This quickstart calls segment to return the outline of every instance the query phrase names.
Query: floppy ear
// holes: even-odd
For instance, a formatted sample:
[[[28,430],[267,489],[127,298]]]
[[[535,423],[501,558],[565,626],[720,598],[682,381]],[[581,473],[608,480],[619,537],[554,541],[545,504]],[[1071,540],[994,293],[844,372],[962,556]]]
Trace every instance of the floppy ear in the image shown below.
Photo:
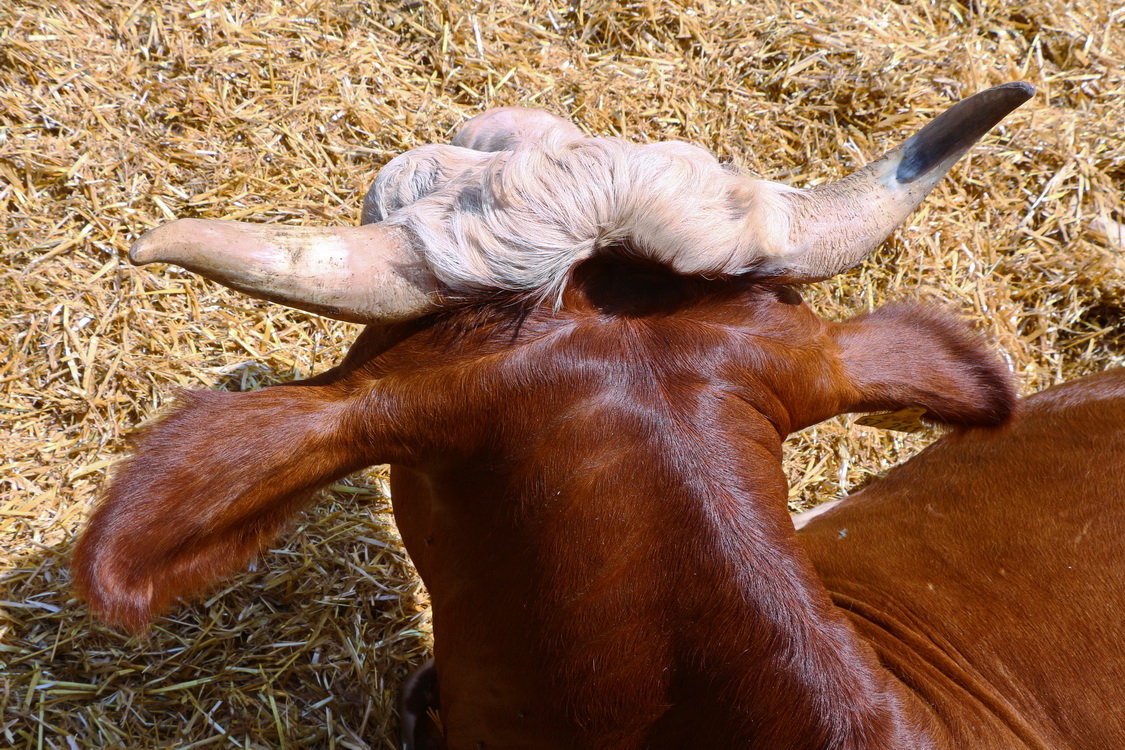
[[[294,384],[245,393],[197,391],[183,393],[171,413],[142,431],[133,443],[133,455],[117,467],[107,492],[90,518],[75,551],[72,566],[75,584],[94,614],[137,631],[179,597],[205,589],[217,578],[244,566],[322,486],[370,463],[355,436],[346,434],[343,424],[346,396],[334,388]]]
[[[969,325],[935,308],[911,304],[894,304],[833,326],[830,331],[840,347],[840,358],[850,394],[844,400],[842,412],[896,410],[911,406],[926,407],[925,419],[958,426],[984,426],[1001,424],[1010,416],[1016,404],[1016,393],[1012,376],[1001,357]]]
[[[378,376],[372,361],[415,331],[419,324],[413,322],[392,326],[370,326],[361,333],[340,365],[310,379],[247,392],[191,391],[182,393],[166,416],[141,430],[132,441],[132,455],[116,467],[107,490],[91,516],[74,552],[72,568],[76,588],[97,617],[137,631],[168,608],[175,599],[207,589],[215,580],[241,568],[279,533],[290,519],[313,499],[316,491],[347,474],[370,465],[408,460],[401,435],[412,431],[398,400],[371,386]],[[357,380],[363,388],[350,381],[357,370],[367,374]]]

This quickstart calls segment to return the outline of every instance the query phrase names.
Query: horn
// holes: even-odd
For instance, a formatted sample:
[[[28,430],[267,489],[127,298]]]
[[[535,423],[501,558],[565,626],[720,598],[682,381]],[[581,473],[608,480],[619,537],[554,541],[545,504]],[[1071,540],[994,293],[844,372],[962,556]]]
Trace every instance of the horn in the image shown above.
[[[452,141],[453,145],[480,151],[490,152],[512,150],[524,142],[539,140],[552,133],[564,140],[573,140],[585,137],[578,127],[571,122],[541,109],[517,107],[510,106],[492,109],[469,119],[455,134]]]
[[[340,320],[356,323],[385,324],[416,318],[434,309],[438,284],[423,259],[419,245],[404,227],[373,224],[357,227],[322,228],[263,225],[231,221],[180,219],[147,232],[130,248],[129,259],[135,266],[155,262],[171,263],[249,295]]]
[[[766,259],[755,267],[754,274],[776,277],[789,282],[809,282],[829,278],[860,264],[916,208],[954,164],[987,132],[1035,93],[1034,87],[1021,81],[996,86],[957,103],[889,153],[839,181],[806,190],[776,189],[788,221],[788,241],[782,254]],[[767,228],[776,233],[778,226]]]

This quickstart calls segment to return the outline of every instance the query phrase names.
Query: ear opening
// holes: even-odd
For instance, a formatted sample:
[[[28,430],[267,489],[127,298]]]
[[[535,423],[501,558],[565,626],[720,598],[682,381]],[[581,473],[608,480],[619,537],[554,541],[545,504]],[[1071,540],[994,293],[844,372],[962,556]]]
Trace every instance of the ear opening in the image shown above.
[[[178,598],[202,591],[220,577],[245,566],[313,496],[317,489],[370,463],[342,427],[347,395],[336,389],[298,384],[245,393],[199,391],[182,393],[174,410],[134,438],[133,455],[118,466],[106,493],[94,511],[75,550],[72,567],[76,587],[96,616],[137,632]]]
[[[924,419],[956,426],[988,426],[1001,424],[1013,413],[1017,398],[1012,375],[1005,363],[980,334],[953,316],[933,307],[900,303],[848,320],[834,328],[834,335],[841,349],[841,359],[855,399],[846,405],[843,412],[896,410],[911,406],[926,407]]]

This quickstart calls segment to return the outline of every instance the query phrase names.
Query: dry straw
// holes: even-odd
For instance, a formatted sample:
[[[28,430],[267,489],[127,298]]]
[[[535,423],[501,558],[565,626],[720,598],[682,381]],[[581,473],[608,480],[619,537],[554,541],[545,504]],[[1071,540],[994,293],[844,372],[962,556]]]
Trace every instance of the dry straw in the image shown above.
[[[144,638],[131,639],[93,623],[69,592],[67,561],[76,532],[132,428],[157,414],[178,387],[250,389],[320,371],[336,361],[357,328],[258,303],[171,268],[131,269],[122,260],[131,239],[157,223],[184,216],[316,224],[351,223],[358,216],[359,197],[380,165],[403,149],[448,138],[452,128],[488,105],[539,105],[575,119],[587,132],[647,140],[678,138],[697,143],[755,173],[801,185],[835,178],[896,142],[953,101],[995,83],[1022,78],[1041,92],[977,148],[898,234],[862,268],[806,291],[818,312],[839,318],[894,298],[927,297],[961,311],[997,339],[1026,392],[1125,361],[1122,191],[1125,186],[1125,12],[1115,0],[934,1],[808,0],[728,2],[272,2],[7,0],[0,9],[0,222],[5,236],[0,305],[0,746],[66,748],[115,747],[391,748],[394,685],[429,646],[427,599],[398,544],[381,471],[368,472],[332,489],[251,571],[232,580],[206,601],[186,604]],[[794,437],[787,458],[795,508],[838,496],[916,451],[930,437],[882,434],[842,417]]]

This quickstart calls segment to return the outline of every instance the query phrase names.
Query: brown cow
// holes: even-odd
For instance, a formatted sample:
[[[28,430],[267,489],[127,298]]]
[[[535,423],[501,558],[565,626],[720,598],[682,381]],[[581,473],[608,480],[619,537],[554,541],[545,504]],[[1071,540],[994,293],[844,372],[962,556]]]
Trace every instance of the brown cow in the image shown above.
[[[516,145],[496,162],[433,161],[419,188],[395,164],[374,198],[378,232],[289,232],[218,223],[174,223],[141,240],[139,259],[174,259],[260,295],[372,321],[339,367],[310,380],[248,393],[195,392],[140,438],[92,518],[75,554],[76,582],[98,615],[134,627],[247,560],[325,483],[368,464],[391,463],[395,511],[405,543],[432,595],[442,739],[421,721],[414,737],[447,748],[813,748],[1114,747],[1122,728],[1092,705],[1110,695],[1124,650],[1098,619],[1121,611],[1119,591],[1094,562],[1073,558],[1094,551],[1119,575],[1121,564],[1097,509],[1072,513],[1065,488],[1081,477],[1105,503],[1122,495],[1122,377],[1110,375],[1036,399],[1005,427],[1016,401],[1004,365],[964,326],[930,309],[900,304],[838,324],[818,319],[784,281],[807,280],[855,263],[854,250],[785,252],[758,241],[733,253],[695,254],[686,269],[722,275],[716,256],[747,270],[713,281],[674,273],[665,257],[688,232],[628,222],[639,197],[601,197],[611,220],[632,227],[623,247],[596,245],[560,281],[483,297],[473,288],[515,275],[511,258],[481,266],[473,252],[516,235],[464,242],[498,223],[420,228],[401,212],[421,204],[458,206],[478,217],[528,203],[504,171],[527,148],[561,154],[605,153],[559,126],[535,137],[502,122],[487,144]],[[780,444],[790,432],[843,412],[894,408],[920,404],[933,421],[969,427],[852,500],[811,520],[798,537],[787,514]],[[861,191],[849,209],[829,190],[837,214],[855,213],[855,204],[900,205],[909,185],[951,165],[951,157],[1030,93],[1010,86],[960,104],[850,184]],[[322,285],[311,267],[326,260],[333,284],[350,282],[360,263],[393,288],[386,296]],[[770,225],[801,247],[805,213],[795,208]],[[1046,605],[1042,590],[1077,592],[1064,611]],[[463,254],[442,269],[443,231]],[[1099,412],[1096,429],[1069,424],[1081,411]],[[1087,474],[1115,460],[1116,472],[1101,485]],[[1038,478],[1024,462],[1037,455],[1054,479]],[[215,241],[232,242],[234,261],[215,258]],[[845,232],[863,245],[886,226],[877,228]],[[434,304],[436,289],[449,309],[409,320]],[[1087,452],[1054,443],[1089,435]],[[1028,529],[1014,531],[1005,516],[1022,517]],[[261,256],[269,267],[238,268]]]

